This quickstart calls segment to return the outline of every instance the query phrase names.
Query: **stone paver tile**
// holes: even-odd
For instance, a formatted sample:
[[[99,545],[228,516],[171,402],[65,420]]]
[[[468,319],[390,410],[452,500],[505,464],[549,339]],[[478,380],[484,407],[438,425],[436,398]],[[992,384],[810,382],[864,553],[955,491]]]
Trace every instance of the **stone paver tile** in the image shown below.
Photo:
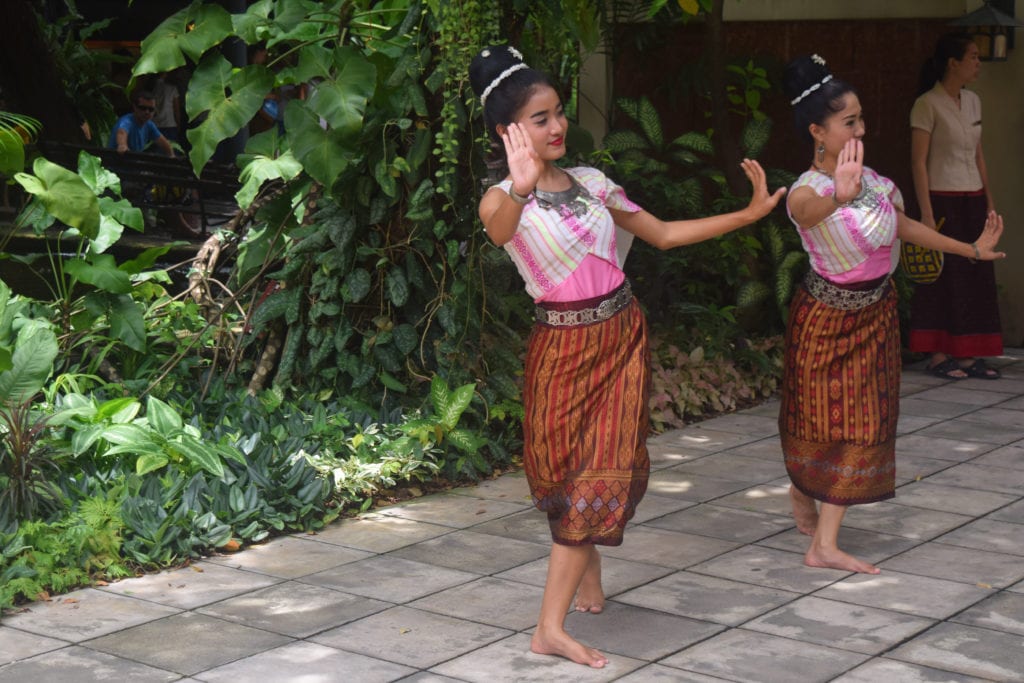
[[[485,534],[467,530],[457,532],[392,551],[392,556],[439,566],[485,574],[494,574],[548,555],[550,551],[550,544],[545,545]]]
[[[282,645],[293,640],[284,636],[190,612],[186,612],[87,641],[84,645],[92,649],[186,675],[192,675],[243,657]]]
[[[1019,500],[1005,507],[995,511],[986,516],[986,518],[995,520],[1020,524],[1024,524],[1024,500]]]
[[[78,642],[178,613],[179,609],[112,594],[91,588],[86,588],[55,597],[49,602],[35,602],[21,607],[17,613],[3,616],[5,626],[71,642]]]
[[[942,623],[889,653],[886,657],[997,681],[1020,681],[1024,666],[1024,643],[1020,635],[1010,634],[953,623]]]
[[[863,662],[868,656],[856,653],[745,630],[735,629],[721,634],[661,661],[662,664],[719,677],[732,681],[759,683],[825,682]]]
[[[901,413],[898,418],[897,431],[897,436],[912,434],[942,421],[942,418],[910,415]]]
[[[744,624],[744,628],[807,642],[873,655],[878,654],[933,625],[936,621],[902,613],[839,602],[812,596],[807,596]]]
[[[754,436],[719,430],[714,430],[703,428],[698,423],[657,436],[656,443],[660,445],[668,445],[679,446],[711,453],[730,449],[754,441],[760,440],[764,435]]]
[[[541,544],[549,547],[552,542],[550,526],[545,513],[535,509],[528,509],[519,513],[502,517],[469,528],[474,532],[537,544]]]
[[[482,481],[474,485],[453,489],[448,493],[479,498],[491,499],[513,503],[526,507],[532,507],[533,503],[529,486],[525,474],[521,471],[506,473],[496,478]]]
[[[650,477],[648,487],[649,492],[659,496],[670,497],[692,502],[703,502],[718,498],[748,487],[752,483],[726,479],[687,472],[683,472],[674,467],[653,472]]]
[[[932,459],[962,462],[969,460],[994,449],[997,445],[986,443],[982,443],[962,438],[941,438],[935,435],[911,434],[913,435],[898,436],[896,442],[896,463],[899,470],[903,456],[920,456]]]
[[[208,561],[201,561],[183,568],[144,575],[119,581],[97,589],[102,591],[185,609],[190,609],[280,582],[277,578],[227,567]]]
[[[336,591],[317,586],[291,581],[253,592],[247,593],[198,610],[203,614],[297,638],[302,638],[391,607],[390,603]]]
[[[1014,469],[1024,469],[1024,445],[1019,442],[995,449],[971,461],[975,465],[1002,467]],[[1024,416],[1021,416],[1021,420],[1024,421]]]
[[[273,538],[269,543],[250,546],[245,551],[229,555],[221,555],[211,558],[211,563],[287,579],[296,578],[372,556],[369,552],[316,541],[310,537],[290,536]]]
[[[648,440],[647,445],[652,471],[676,465],[709,455],[708,451],[662,443],[656,440],[660,437],[655,437]]]
[[[1013,592],[1000,592],[952,618],[956,622],[1024,636],[1024,595]]]
[[[400,679],[416,672],[413,668],[308,642],[295,642],[271,650],[250,656],[202,673],[202,680],[209,683],[236,683],[243,681],[356,681],[360,683],[383,683]]]
[[[648,492],[639,504],[636,512],[629,525],[644,524],[649,521],[677,511],[689,508],[698,504],[694,501],[688,501],[675,498],[660,496]]]
[[[988,406],[996,404],[1011,398],[1014,392],[1006,384],[1007,392],[1000,391],[994,382],[988,381],[984,385],[972,384],[973,388],[969,388],[944,384],[931,388],[915,394],[915,398],[956,403],[965,405],[980,406]]]
[[[1024,495],[1024,470],[999,467],[991,467],[965,463],[945,470],[932,476],[931,482],[974,489],[1012,494],[1018,496]]]
[[[722,540],[641,526],[627,530],[622,545],[615,547],[606,547],[601,549],[601,555],[677,569],[681,569],[736,548],[738,544]]]
[[[991,406],[969,413],[960,417],[958,421],[985,425],[992,427],[1005,428],[1011,431],[1015,430],[1022,435],[1018,438],[1024,438],[1024,425],[1019,411],[996,406]]]
[[[142,682],[181,681],[180,674],[155,668],[100,652],[93,651],[83,647],[71,647],[38,655],[0,668],[0,683],[107,683],[111,681],[137,681]]]
[[[448,616],[513,630],[524,630],[536,625],[543,592],[542,587],[491,577],[485,577],[479,580],[451,588],[419,599],[407,606]]]
[[[778,434],[778,425],[777,416],[761,415],[753,414],[746,411],[727,414],[699,422],[701,429],[735,433],[759,437],[765,437]]]
[[[16,660],[27,658],[67,646],[68,642],[32,633],[28,633],[0,625],[0,667]]]
[[[937,484],[929,480],[913,482],[898,488],[893,503],[906,506],[937,510],[974,517],[979,517],[1013,502],[1017,498],[1011,495],[992,492],[986,492],[960,487]]]
[[[457,528],[465,528],[496,518],[522,511],[524,506],[520,503],[471,497],[449,493],[440,493],[386,507],[377,508],[376,511],[381,514]]]
[[[783,516],[792,514],[791,501],[789,495],[789,479],[785,478],[739,491],[715,500],[714,504],[719,505]]]
[[[771,462],[777,462],[784,471],[782,447],[778,436],[773,436],[752,442],[721,452],[722,454],[737,455],[762,459]]]
[[[1024,397],[1017,397],[999,404],[998,405],[1000,408],[1016,410],[1024,410]]]
[[[906,613],[933,619],[945,619],[992,594],[992,589],[980,587],[976,585],[899,572],[887,568],[878,575],[854,574],[815,593],[816,596],[844,602]]]
[[[338,520],[316,534],[315,538],[320,542],[336,544],[376,553],[384,553],[409,545],[452,532],[451,527],[421,522],[391,515],[369,513],[353,518]]]
[[[887,569],[965,583],[997,587],[1005,587],[1024,577],[1024,562],[1017,556],[949,545],[930,541],[878,565],[883,569]]]
[[[685,532],[733,541],[750,543],[780,532],[793,526],[792,518],[708,504],[702,504],[658,518],[647,523],[647,526],[681,532]]]
[[[918,395],[900,398],[900,416],[908,415],[920,417],[951,419],[978,410],[977,405],[961,404],[945,401],[930,400],[922,398]]]
[[[989,444],[993,446],[1005,445],[1021,439],[1024,435],[1024,429],[1011,426],[973,422],[963,418],[958,418],[954,420],[942,421],[918,431],[913,435],[928,438],[942,438]]]
[[[447,588],[476,579],[478,575],[391,556],[377,556],[302,578],[302,582],[323,586],[337,590],[393,603],[404,603]]]
[[[895,482],[898,487],[913,481],[918,481],[956,465],[956,461],[932,458],[918,455],[902,453],[897,446]]]
[[[401,679],[401,683],[462,683],[456,679],[441,675],[429,672],[421,672],[409,677]]]
[[[936,539],[937,542],[964,547],[987,550],[1009,554],[1024,555],[1024,524],[1018,524],[989,519],[980,519],[969,523]]]
[[[886,682],[899,683],[985,683],[985,679],[981,679],[941,670],[884,659],[874,659],[835,679],[831,683],[882,683]]]
[[[690,571],[726,579],[800,593],[808,593],[821,588],[842,578],[849,573],[840,570],[808,567],[804,565],[802,555],[759,546],[746,546],[690,568]]]
[[[723,626],[705,621],[701,621],[611,600],[607,602],[603,615],[597,615],[574,612],[567,617],[566,629],[575,639],[606,654],[616,654],[647,661],[659,659],[723,631]]]
[[[319,644],[362,654],[367,656],[418,668],[426,668],[482,647],[511,634],[509,630],[467,621],[425,611],[399,606],[314,636],[310,640]]]
[[[688,473],[726,480],[743,482],[747,487],[775,480],[786,475],[785,467],[781,459],[777,460],[743,455],[734,450],[727,452],[717,453],[707,457],[672,467],[665,471]]]
[[[616,601],[729,626],[735,626],[799,597],[796,593],[726,580],[685,571],[680,571],[614,597]]]
[[[602,583],[606,596],[611,597],[669,574],[675,571],[671,568],[639,562],[630,561],[608,556],[602,553]],[[496,574],[496,578],[505,579],[542,587],[546,584],[548,557]]]
[[[879,502],[869,504],[853,506],[843,518],[843,525],[848,527],[891,534],[919,541],[926,541],[972,520],[970,516],[898,505],[891,502]]]
[[[778,398],[771,398],[756,406],[744,410],[744,414],[750,414],[762,416],[777,420],[779,414],[781,402]]]
[[[722,683],[723,679],[656,664],[652,664],[635,671],[623,677],[616,679],[617,683],[641,683],[656,682],[677,683]]]
[[[841,527],[839,534],[839,545],[845,551],[856,557],[871,563],[876,563],[894,556],[916,546],[920,542],[908,538],[848,527]],[[809,547],[810,538],[792,527],[784,532],[758,541],[757,545],[804,555]]]
[[[646,662],[604,652],[610,661],[603,669],[592,669],[559,657],[536,654],[530,651],[530,636],[526,634],[516,634],[432,668],[433,672],[471,683],[566,683],[602,683],[615,680],[643,666]]]

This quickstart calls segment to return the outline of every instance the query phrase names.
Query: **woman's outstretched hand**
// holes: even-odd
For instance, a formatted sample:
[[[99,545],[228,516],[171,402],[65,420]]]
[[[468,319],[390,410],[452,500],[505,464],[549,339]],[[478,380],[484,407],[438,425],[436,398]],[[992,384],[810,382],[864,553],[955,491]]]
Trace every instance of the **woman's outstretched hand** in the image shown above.
[[[978,250],[980,260],[993,260],[1005,258],[1006,254],[1003,252],[996,252],[995,248],[1000,238],[1003,231],[1003,220],[1001,216],[992,211],[988,214],[984,228],[980,236],[974,243]]]
[[[509,169],[515,191],[524,196],[534,191],[544,166],[543,162],[539,157],[530,139],[520,124],[513,122],[507,128],[502,137]]]
[[[774,194],[770,194],[767,185],[766,175],[763,169],[756,160],[744,159],[741,164],[744,172],[753,186],[753,193],[748,208],[756,214],[755,219],[756,220],[766,215],[774,209],[786,191],[785,187],[779,188]]]
[[[864,150],[863,142],[857,138],[850,138],[838,154],[836,169],[834,174],[835,200],[840,203],[852,202],[860,194],[862,187],[862,181]]]

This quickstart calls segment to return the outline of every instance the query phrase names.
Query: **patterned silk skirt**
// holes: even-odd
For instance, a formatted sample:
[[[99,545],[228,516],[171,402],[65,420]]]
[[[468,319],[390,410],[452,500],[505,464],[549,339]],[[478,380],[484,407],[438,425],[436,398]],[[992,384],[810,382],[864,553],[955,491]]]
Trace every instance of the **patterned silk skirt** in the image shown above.
[[[866,503],[893,498],[895,485],[895,444],[899,404],[899,388],[901,364],[896,291],[891,285],[879,301],[856,310],[841,310],[821,302],[800,286],[794,296],[789,313],[779,426],[787,473],[797,489],[816,500],[839,505]]]
[[[646,322],[635,298],[627,306],[606,320],[588,325],[568,326],[535,325],[530,338],[525,367],[524,400],[524,465],[535,505],[547,514],[554,542],[566,545],[621,545],[624,528],[646,490],[650,466],[646,444],[649,427],[648,403],[650,376]]]

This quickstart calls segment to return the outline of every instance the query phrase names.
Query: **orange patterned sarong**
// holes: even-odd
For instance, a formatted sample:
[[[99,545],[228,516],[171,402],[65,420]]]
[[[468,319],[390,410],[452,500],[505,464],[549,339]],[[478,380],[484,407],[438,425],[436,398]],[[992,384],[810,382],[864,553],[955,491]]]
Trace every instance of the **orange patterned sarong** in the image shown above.
[[[531,334],[525,367],[524,406],[524,466],[536,507],[547,513],[554,542],[566,545],[621,545],[623,530],[646,490],[650,468],[646,442],[649,426],[648,402],[650,377],[646,322],[635,299],[622,310],[602,322],[574,327],[558,327],[537,323]]]
[[[779,425],[787,473],[797,489],[816,500],[839,505],[875,502],[895,496],[895,445],[899,405],[899,388],[901,364],[896,291],[891,285],[880,301],[857,310],[838,310],[816,299],[800,286],[791,303],[786,339],[786,361],[784,367]]]

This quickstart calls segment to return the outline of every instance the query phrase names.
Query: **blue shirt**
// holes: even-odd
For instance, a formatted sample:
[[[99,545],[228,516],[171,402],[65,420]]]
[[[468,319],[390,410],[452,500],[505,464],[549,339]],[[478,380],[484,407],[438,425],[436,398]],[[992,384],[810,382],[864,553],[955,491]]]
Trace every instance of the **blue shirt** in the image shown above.
[[[120,117],[111,132],[108,148],[117,149],[117,132],[122,129],[127,131],[127,141],[128,149],[132,151],[142,151],[153,142],[163,135],[152,119],[139,126],[133,113],[129,113]]]

